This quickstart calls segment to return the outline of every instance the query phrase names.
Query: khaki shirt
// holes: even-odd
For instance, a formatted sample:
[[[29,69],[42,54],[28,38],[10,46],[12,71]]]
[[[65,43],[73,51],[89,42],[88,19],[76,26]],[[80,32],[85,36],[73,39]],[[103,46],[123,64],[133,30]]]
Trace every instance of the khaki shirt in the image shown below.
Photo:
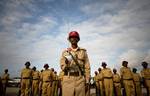
[[[101,73],[102,72],[103,79],[104,78],[109,78],[113,76],[112,72],[110,68],[106,68],[102,69]]]
[[[133,73],[133,80],[136,82],[140,82],[141,77],[140,77],[139,73]]]
[[[64,72],[62,71],[61,70],[58,77],[60,81],[61,80],[62,81],[63,80]]]
[[[49,69],[45,70],[44,69],[42,73],[41,74],[41,80],[44,82],[48,82],[49,80],[49,82],[53,80],[53,72]]]
[[[115,83],[119,83],[121,79],[118,73],[114,74],[113,75],[113,82]]]
[[[76,50],[72,49],[71,50],[70,52],[78,62],[83,72],[84,71],[85,72],[84,75],[88,78],[90,78],[90,65],[87,53],[85,49],[81,48],[78,47]],[[70,56],[70,55],[66,49],[65,51],[63,51],[60,62],[61,69],[64,70],[65,67],[68,66],[73,68],[77,67],[75,68],[78,68],[77,65],[73,59],[70,60],[66,58],[68,57],[66,56]],[[65,62],[69,60],[70,62],[68,64]],[[76,70],[81,71],[79,69]]]
[[[32,71],[29,67],[29,69],[25,68],[23,70],[22,68],[21,74],[21,78],[31,78],[32,76]]]
[[[98,75],[95,75],[94,77],[94,81],[97,82],[99,81],[99,79]]]
[[[129,67],[122,67],[120,70],[120,74],[123,80],[124,79],[133,79],[133,75]]]
[[[100,81],[103,80],[102,72],[98,73],[98,76]]]
[[[40,74],[39,71],[33,71],[32,74],[33,81],[35,79],[39,79],[40,78]]]
[[[9,78],[9,74],[8,73],[4,73],[2,77],[2,82],[3,84],[8,82]]]
[[[146,79],[150,79],[150,68],[145,68],[147,69],[143,69],[141,72],[141,76]]]

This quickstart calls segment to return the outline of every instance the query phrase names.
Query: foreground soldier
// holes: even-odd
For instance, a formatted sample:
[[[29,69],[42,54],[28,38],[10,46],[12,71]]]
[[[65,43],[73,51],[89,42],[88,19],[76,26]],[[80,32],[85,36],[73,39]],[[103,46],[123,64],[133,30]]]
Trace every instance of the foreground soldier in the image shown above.
[[[101,68],[98,68],[99,74],[98,73],[99,81],[99,91],[100,89],[99,93],[100,91],[100,96],[104,96],[104,91],[103,78],[101,70]]]
[[[148,68],[148,63],[146,62],[142,62],[143,70],[142,69],[141,74],[143,81],[144,85],[143,83],[144,87],[146,87],[147,91],[147,96],[150,96],[150,68]]]
[[[95,71],[94,82],[95,82],[96,92],[96,96],[100,96],[99,90],[100,92],[99,87],[99,83],[98,79],[99,81],[98,73],[99,72]]]
[[[32,75],[32,95],[34,96],[38,96],[39,92],[39,82],[40,76],[39,71],[36,70],[36,67],[33,67],[32,70],[33,70]]]
[[[6,96],[6,89],[8,82],[9,78],[8,69],[6,69],[5,68],[4,73],[2,77],[2,86],[3,90],[2,94],[4,94],[1,96]]]
[[[119,75],[120,74],[118,74],[116,69],[113,69],[114,75],[113,73],[113,78],[114,88],[114,92],[115,96],[122,96],[121,93],[121,82],[120,84],[121,79]]]
[[[68,39],[71,44],[71,48],[69,48],[63,52],[61,58],[60,62],[61,68],[64,72],[62,87],[62,96],[85,96],[85,82],[87,86],[89,84],[90,76],[90,65],[87,53],[85,49],[78,47],[78,42],[80,39],[78,32],[74,31],[73,31],[69,33]]]
[[[49,65],[47,64],[44,65],[45,71],[44,69],[42,73],[41,73],[42,87],[42,96],[52,96],[52,91],[51,93],[52,89],[52,79],[53,81],[52,77],[53,79],[53,74],[51,70],[47,68],[49,68]]]
[[[135,89],[133,79],[133,75],[129,67],[128,66],[128,62],[127,61],[123,61],[122,63],[122,67],[123,66],[120,70],[121,79],[123,80],[123,85],[125,89],[126,96],[135,96]]]
[[[133,70],[133,79],[135,86],[135,90],[136,96],[142,96],[142,91],[140,82],[141,80],[141,78],[139,74],[140,73],[136,73],[137,69],[135,68],[133,68],[132,72]]]
[[[32,70],[28,67],[30,66],[30,62],[26,62],[25,64],[26,68],[22,69],[21,74],[21,96],[29,96],[29,95],[31,91],[30,88],[31,90],[31,84],[32,74]]]
[[[103,66],[102,72],[103,80],[104,84],[105,96],[113,96],[113,82],[112,78],[113,76],[112,72],[110,68],[106,68],[107,64],[104,62],[102,62],[102,68]]]

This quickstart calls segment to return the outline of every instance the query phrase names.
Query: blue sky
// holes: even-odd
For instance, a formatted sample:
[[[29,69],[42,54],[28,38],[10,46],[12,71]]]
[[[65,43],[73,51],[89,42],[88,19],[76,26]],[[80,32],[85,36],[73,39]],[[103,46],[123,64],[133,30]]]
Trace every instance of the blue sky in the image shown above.
[[[68,32],[75,30],[79,32],[81,39],[79,43],[79,46],[87,49],[91,65],[91,74],[93,75],[95,70],[96,70],[100,67],[102,61],[106,61],[109,67],[114,68],[118,68],[118,71],[121,66],[121,61],[125,60],[129,61],[129,67],[133,68],[134,66],[141,70],[141,62],[146,61],[150,63],[150,8],[150,0],[0,0],[0,29],[0,71],[1,75],[5,68],[8,68],[11,76],[18,76],[26,61],[31,61],[31,67],[36,66],[40,70],[42,69],[44,64],[47,63],[52,67],[59,72],[60,70],[59,62],[61,54],[61,52],[70,46],[67,40]]]

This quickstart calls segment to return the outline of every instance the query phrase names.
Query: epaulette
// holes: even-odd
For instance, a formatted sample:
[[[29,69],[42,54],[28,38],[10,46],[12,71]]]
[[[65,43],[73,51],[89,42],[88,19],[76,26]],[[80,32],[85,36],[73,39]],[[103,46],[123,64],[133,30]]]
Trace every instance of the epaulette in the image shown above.
[[[84,48],[79,47],[81,48],[78,49],[86,51],[86,49]]]

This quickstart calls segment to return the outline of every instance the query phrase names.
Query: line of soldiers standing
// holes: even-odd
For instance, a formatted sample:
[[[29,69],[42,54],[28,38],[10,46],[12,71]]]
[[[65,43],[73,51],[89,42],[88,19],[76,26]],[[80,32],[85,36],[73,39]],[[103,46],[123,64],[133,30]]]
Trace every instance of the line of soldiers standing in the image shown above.
[[[49,69],[49,65],[47,64],[44,65],[44,70],[41,70],[41,72],[37,71],[36,68],[37,67],[33,67],[31,70],[29,66],[30,66],[30,62],[26,62],[25,64],[26,68],[22,69],[21,73],[21,77],[20,96],[58,96],[58,92],[59,80],[59,76],[58,78],[57,74],[56,70],[55,72],[53,68]]]
[[[112,69],[105,67],[108,65],[104,62],[102,62],[102,65],[103,69],[99,68],[98,71],[99,72],[95,71],[94,82],[95,80],[96,90],[96,96],[142,96],[142,83],[145,88],[146,88],[147,92],[147,95],[145,96],[150,96],[150,68],[148,68],[148,63],[146,62],[142,62],[143,69],[140,71],[141,75],[138,73],[136,73],[137,69],[135,68],[133,68],[132,72],[131,70],[128,66],[128,62],[127,61],[123,61],[122,63],[122,67],[120,69],[120,75],[118,74],[116,69],[113,69],[113,74],[111,70]]]

